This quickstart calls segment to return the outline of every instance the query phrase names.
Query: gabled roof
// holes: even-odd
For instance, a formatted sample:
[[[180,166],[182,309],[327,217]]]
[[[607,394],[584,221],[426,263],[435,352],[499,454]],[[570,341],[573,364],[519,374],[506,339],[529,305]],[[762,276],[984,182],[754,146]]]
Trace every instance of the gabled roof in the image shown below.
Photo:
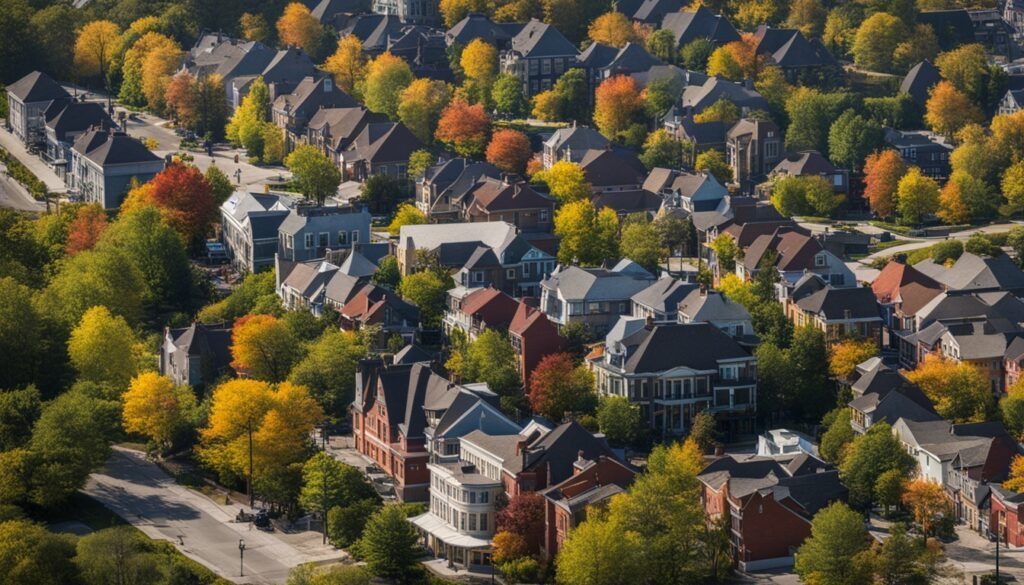
[[[901,82],[900,88],[900,92],[909,94],[917,104],[924,105],[927,101],[931,88],[942,80],[941,74],[938,69],[929,60],[924,60],[913,66]]]
[[[369,3],[364,0],[319,0],[311,10],[311,15],[319,22],[323,24],[328,23],[338,15],[343,14],[358,14],[369,9]]]
[[[578,52],[575,46],[570,42],[555,27],[532,18],[517,35],[512,38],[512,50],[527,58],[534,58],[564,56],[577,56]]]
[[[661,28],[670,30],[674,34],[677,46],[684,46],[695,40],[706,39],[720,45],[740,40],[740,36],[725,17],[716,15],[702,5],[693,12],[670,12],[665,14],[661,23]]]
[[[55,81],[48,74],[38,71],[33,71],[5,88],[7,93],[23,103],[32,103],[56,100],[70,100],[71,96]]]
[[[640,185],[643,181],[645,174],[645,169],[635,153],[626,149],[605,147],[600,149],[591,149],[586,151],[579,163],[585,174],[587,180],[592,186],[599,187],[630,185]]]
[[[543,311],[520,300],[517,306],[516,312],[508,328],[510,333],[514,333],[521,336],[525,336],[529,330],[547,327],[552,334],[558,335],[557,326],[549,320]]]
[[[595,70],[606,67],[615,58],[619,51],[618,49],[612,46],[596,42],[592,42],[579,56],[579,61],[585,68]]]
[[[363,45],[364,51],[381,51],[385,50],[389,36],[399,32],[404,26],[397,15],[373,14],[361,14],[352,19],[346,27],[339,32],[339,39],[350,34],[360,39]]]
[[[994,257],[982,257],[965,251],[950,268],[939,268],[934,263],[928,264],[922,263],[923,266],[936,267],[929,275],[952,291],[973,291],[998,290],[1016,292],[1024,291],[1024,273],[1005,253]]]
[[[758,236],[747,250],[743,260],[745,268],[752,271],[757,269],[762,257],[770,250],[774,250],[779,254],[775,265],[779,270],[784,272],[814,268],[814,256],[825,249],[816,238],[801,232],[781,229],[776,229],[773,234]]]
[[[85,131],[92,127],[96,127],[102,130],[109,130],[116,127],[116,123],[110,118],[102,104],[91,102],[67,101],[54,101],[46,112],[46,127],[53,130],[58,140],[65,141],[67,134]]]
[[[188,328],[169,330],[174,347],[190,356],[211,355],[216,363],[225,366],[229,364],[232,360],[230,348],[232,327],[226,324],[214,325],[205,325],[194,321]]]
[[[158,162],[163,160],[152,152],[140,141],[123,133],[98,129],[92,129],[79,136],[72,148],[93,162],[103,167],[113,165]]]
[[[777,164],[771,172],[773,174],[784,174],[790,176],[819,175],[832,175],[838,171],[826,158],[816,151],[802,151],[798,153],[789,153]]]
[[[683,0],[644,0],[640,7],[636,10],[632,16],[633,19],[641,22],[656,25],[660,24],[664,16],[669,13],[677,12],[689,5]]]
[[[880,304],[901,303],[901,309],[905,314],[912,315],[943,291],[942,285],[913,267],[901,262],[890,261],[872,283],[871,288]]]
[[[356,277],[368,277],[373,275],[377,270],[377,265],[358,252],[353,250],[343,262],[339,268],[342,273]]]
[[[310,57],[302,49],[295,47],[288,47],[277,52],[261,74],[265,83],[279,83],[285,81],[297,82],[308,76],[313,76],[317,74],[315,65]]]
[[[721,321],[751,321],[751,314],[741,305],[731,300],[720,292],[702,290],[698,288],[691,290],[678,304],[678,311],[680,318],[690,322],[702,322],[715,323]]]
[[[393,360],[396,365],[402,365],[425,362],[430,362],[434,359],[433,356],[421,347],[414,344],[409,344],[395,354]]]
[[[677,313],[679,303],[690,293],[697,288],[696,284],[686,282],[670,277],[663,277],[646,288],[633,295],[630,299],[635,303],[673,316]]]
[[[461,300],[461,311],[472,317],[479,317],[485,322],[487,327],[494,328],[507,328],[514,318],[518,309],[517,301],[500,290],[493,288],[481,288],[470,293]]]
[[[751,110],[768,110],[768,102],[756,90],[745,87],[743,84],[730,81],[717,77],[710,77],[701,85],[688,85],[683,92],[681,103],[683,107],[692,109],[693,113],[700,113],[705,108],[722,99],[730,101],[740,108],[747,108]]]
[[[611,75],[628,74],[647,71],[656,66],[663,66],[665,63],[652,55],[640,44],[629,42],[619,50],[613,57],[602,69],[607,69]]]
[[[307,112],[311,117],[318,109],[326,107],[337,107],[341,108],[356,107],[356,102],[340,88],[335,85],[330,77],[317,78],[312,76],[307,76],[299,83],[291,93],[278,96],[274,102],[274,109],[289,112],[289,115],[302,115]]]
[[[474,39],[479,38],[495,46],[499,46],[509,43],[514,35],[520,31],[523,25],[515,23],[495,23],[487,15],[479,13],[470,13],[445,33],[449,44],[453,42],[466,45]]]
[[[621,191],[607,191],[593,195],[591,201],[596,209],[610,208],[620,215],[642,212],[653,213],[658,211],[662,204],[662,198],[657,194],[640,189],[633,189]]]
[[[346,318],[364,323],[377,323],[383,319],[385,308],[389,308],[410,323],[417,323],[419,319],[419,311],[417,307],[403,300],[395,293],[382,287],[372,284],[366,284],[353,295],[349,301],[345,303],[340,312]]]
[[[526,181],[518,181],[511,183],[501,180],[487,177],[480,181],[467,193],[471,198],[469,210],[476,208],[486,213],[492,213],[500,211],[535,209],[552,209],[555,201],[537,192]]]
[[[700,323],[656,325],[649,329],[645,328],[638,334],[643,336],[635,350],[630,353],[623,366],[624,371],[630,373],[656,373],[684,367],[699,371],[717,371],[721,360],[749,358],[750,354],[734,340],[715,326],[708,323]],[[688,351],[682,352],[678,349],[686,347]]]
[[[362,160],[374,164],[379,164],[399,161],[403,162],[407,161],[413,152],[423,147],[422,142],[403,124],[399,122],[367,123],[360,133],[352,142],[343,155],[346,160]]]
[[[604,149],[611,144],[610,140],[599,133],[596,129],[586,126],[574,126],[558,129],[544,142],[544,146],[557,150],[570,149],[574,151],[581,152],[593,149]]]
[[[469,223],[408,225],[402,226],[399,237],[399,247],[404,248],[436,250],[445,245],[466,244],[475,249],[480,243],[496,250],[502,250],[516,235],[515,225],[501,221],[491,222],[475,222]]]
[[[797,305],[802,310],[817,315],[826,320],[869,319],[881,320],[878,306],[874,295],[871,290],[863,287],[853,287],[835,288],[827,285],[825,288],[804,297],[797,301]]]
[[[622,272],[601,268],[582,268],[577,266],[558,267],[541,285],[551,290],[557,290],[565,300],[608,301],[619,301],[629,299],[635,294],[646,287],[655,280],[654,276],[645,272]]]

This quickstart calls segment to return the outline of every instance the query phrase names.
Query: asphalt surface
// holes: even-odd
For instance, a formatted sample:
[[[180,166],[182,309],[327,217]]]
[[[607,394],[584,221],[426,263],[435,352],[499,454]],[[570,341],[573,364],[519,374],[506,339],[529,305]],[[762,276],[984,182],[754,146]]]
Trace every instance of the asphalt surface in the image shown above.
[[[0,207],[10,208],[21,211],[34,212],[40,212],[45,211],[45,205],[35,200],[24,188],[5,173],[0,164]]]
[[[235,505],[222,505],[199,493],[179,485],[168,475],[139,452],[116,447],[103,470],[92,474],[83,491],[100,502],[152,538],[166,540],[176,544],[183,553],[208,567],[219,575],[236,583],[273,584],[285,583],[290,568],[305,562],[328,562],[343,559],[346,554],[321,544],[320,535],[311,531],[297,534],[266,533],[250,527],[248,523],[236,523],[232,521],[239,508]],[[244,562],[245,576],[240,576],[239,539],[245,540]]]

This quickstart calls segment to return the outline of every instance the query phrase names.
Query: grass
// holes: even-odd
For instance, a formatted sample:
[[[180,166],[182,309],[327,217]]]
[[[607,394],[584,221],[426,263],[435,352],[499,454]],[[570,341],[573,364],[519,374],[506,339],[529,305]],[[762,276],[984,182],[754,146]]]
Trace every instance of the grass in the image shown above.
[[[87,526],[94,531],[127,524],[122,518],[95,499],[81,492],[76,492],[62,506],[46,511],[40,519],[51,524],[63,522],[79,522]]]
[[[877,220],[872,220],[868,223],[873,226],[899,235],[910,236],[912,231],[916,228],[908,226]]]

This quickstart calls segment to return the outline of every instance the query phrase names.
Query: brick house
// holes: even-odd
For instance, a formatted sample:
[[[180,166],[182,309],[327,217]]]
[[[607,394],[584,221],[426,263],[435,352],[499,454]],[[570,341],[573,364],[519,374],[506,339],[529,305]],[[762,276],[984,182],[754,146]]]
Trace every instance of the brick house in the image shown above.
[[[553,226],[554,199],[536,192],[526,181],[483,177],[467,192],[468,202],[464,212],[466,221],[471,223],[482,222],[504,221],[513,224],[521,231],[533,231],[550,232]]]
[[[1024,500],[1024,494],[1004,489],[1001,484],[997,483],[989,486],[991,490],[989,529],[999,535],[1001,542],[1014,547],[1024,546],[1024,524],[1022,520]]]
[[[550,321],[540,309],[529,304],[521,299],[508,329],[510,342],[517,354],[517,368],[520,373],[524,388],[529,388],[531,374],[544,356],[562,351],[563,347],[563,340],[559,333],[557,325]]]
[[[447,308],[444,316],[443,327],[448,334],[457,329],[465,333],[468,339],[473,340],[487,328],[506,329],[512,321],[517,311],[518,304],[515,299],[495,288],[480,288],[468,290],[463,287],[457,287],[449,291]]]
[[[501,72],[514,75],[521,80],[524,96],[531,97],[543,91],[552,89],[557,80],[568,70],[578,65],[579,50],[554,27],[532,18],[511,40],[511,48],[501,54]]]

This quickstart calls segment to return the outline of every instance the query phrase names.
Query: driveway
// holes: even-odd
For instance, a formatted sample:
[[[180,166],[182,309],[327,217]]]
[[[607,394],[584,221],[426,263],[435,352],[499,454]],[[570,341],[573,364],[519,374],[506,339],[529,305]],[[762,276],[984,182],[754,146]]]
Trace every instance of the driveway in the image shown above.
[[[946,556],[965,576],[969,580],[972,575],[993,572],[995,567],[995,543],[985,539],[975,532],[964,526],[956,526],[956,532],[958,537],[955,541],[944,544]],[[1000,573],[1012,575],[1019,581],[1024,581],[1024,549],[1018,548],[1010,549],[1001,545],[1000,550]]]
[[[346,557],[345,553],[321,544],[321,535],[315,532],[293,534],[267,533],[250,528],[248,523],[233,523],[233,519],[241,508],[236,505],[221,505],[199,493],[179,485],[167,474],[137,451],[115,447],[105,467],[91,475],[83,491],[99,501],[151,538],[174,542],[183,553],[206,566],[219,575],[236,583],[284,584],[290,569],[300,563],[337,561]],[[246,546],[244,555],[245,577],[240,576],[239,539],[244,539]]]

